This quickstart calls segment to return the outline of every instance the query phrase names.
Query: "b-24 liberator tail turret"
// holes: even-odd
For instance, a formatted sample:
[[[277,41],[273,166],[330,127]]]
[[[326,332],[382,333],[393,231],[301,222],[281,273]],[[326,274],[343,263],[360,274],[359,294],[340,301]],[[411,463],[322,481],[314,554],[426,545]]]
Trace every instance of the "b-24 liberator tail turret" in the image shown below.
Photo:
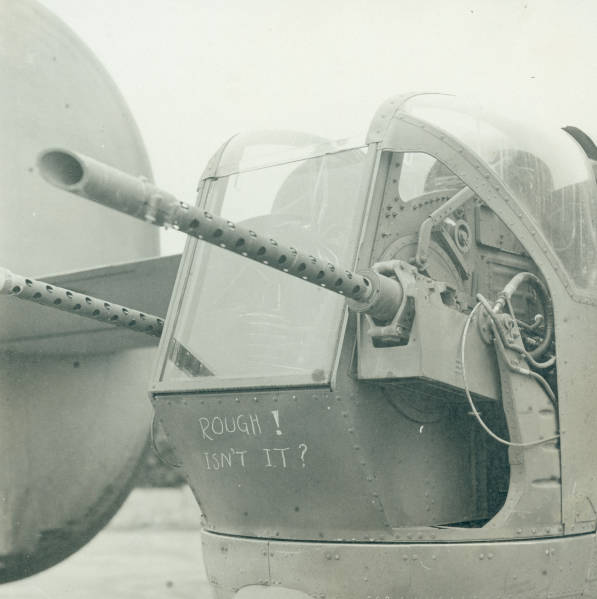
[[[266,586],[333,598],[408,597],[597,596],[594,564],[597,487],[583,457],[597,454],[593,431],[593,389],[597,383],[588,355],[597,335],[597,237],[591,217],[597,207],[597,191],[591,160],[568,131],[548,131],[474,109],[446,95],[416,94],[389,99],[375,115],[365,142],[321,142],[305,147],[305,136],[272,133],[234,137],[217,152],[200,179],[196,208],[141,180],[69,150],[52,149],[40,154],[39,170],[50,183],[152,224],[178,229],[189,236],[161,339],[150,395],[153,407],[173,443],[204,515],[204,559],[218,598],[229,599],[245,587]]]

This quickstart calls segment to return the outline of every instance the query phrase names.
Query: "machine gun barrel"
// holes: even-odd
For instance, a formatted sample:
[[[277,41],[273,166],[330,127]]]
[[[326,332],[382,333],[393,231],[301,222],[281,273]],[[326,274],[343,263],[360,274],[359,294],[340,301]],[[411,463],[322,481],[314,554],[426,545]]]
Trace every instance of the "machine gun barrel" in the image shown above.
[[[73,314],[123,328],[157,337],[161,336],[163,325],[163,320],[156,316],[67,289],[15,274],[4,268],[0,268],[0,295],[8,295]]]
[[[63,149],[51,149],[39,154],[38,165],[42,176],[51,184],[134,217],[158,226],[168,226],[194,237],[274,268],[311,283],[347,297],[352,310],[366,312],[379,321],[390,321],[396,313],[402,300],[403,292],[400,282],[374,272],[358,273],[321,260],[315,256],[279,242],[221,217],[179,201],[174,196],[143,179],[134,177],[86,156]]]

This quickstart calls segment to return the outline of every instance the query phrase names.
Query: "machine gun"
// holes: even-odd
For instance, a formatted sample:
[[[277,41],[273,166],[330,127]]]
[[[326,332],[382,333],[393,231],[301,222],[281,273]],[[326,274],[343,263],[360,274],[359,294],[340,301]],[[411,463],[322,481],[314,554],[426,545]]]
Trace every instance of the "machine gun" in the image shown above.
[[[151,224],[175,228],[189,236],[165,323],[150,391],[153,408],[172,440],[204,515],[204,556],[209,577],[219,598],[228,599],[245,587],[267,585],[323,597],[485,597],[597,593],[593,571],[597,491],[593,477],[580,458],[597,452],[591,433],[593,376],[585,350],[597,331],[594,301],[596,237],[588,216],[597,204],[597,191],[588,156],[566,132],[507,126],[443,96],[411,95],[391,99],[379,108],[364,145],[322,144],[256,164],[245,162],[256,145],[279,145],[277,136],[234,138],[215,155],[200,180],[197,207],[181,202],[142,178],[135,178],[71,150],[51,149],[40,154],[38,167],[47,182]],[[29,279],[13,279],[1,289],[40,302],[34,291],[44,285]],[[457,116],[467,112],[478,122],[477,134],[498,128],[502,137],[475,139]],[[101,300],[74,297],[69,311],[89,300],[85,315],[110,319],[110,312],[94,314]],[[568,160],[554,164],[544,150],[556,141]],[[116,307],[133,330],[141,316],[130,308]]]
[[[397,314],[403,295],[400,283],[373,270],[361,274],[320,259],[313,255],[234,223],[222,217],[179,201],[167,192],[142,179],[134,177],[83,155],[63,150],[52,149],[41,154],[38,161],[40,172],[49,183],[73,193],[157,226],[171,227],[195,238],[235,253],[346,297],[355,311],[367,313],[377,320],[388,322]]]

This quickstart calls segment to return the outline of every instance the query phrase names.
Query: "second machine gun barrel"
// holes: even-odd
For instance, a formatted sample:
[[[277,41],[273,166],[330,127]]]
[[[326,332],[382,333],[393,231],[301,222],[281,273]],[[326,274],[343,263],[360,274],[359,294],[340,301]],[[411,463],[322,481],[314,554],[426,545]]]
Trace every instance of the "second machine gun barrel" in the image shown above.
[[[161,336],[164,323],[162,319],[152,314],[144,313],[134,309],[45,282],[13,273],[7,269],[0,267],[0,296],[8,295],[73,314],[100,322],[157,337]]]
[[[51,149],[39,154],[38,165],[42,176],[53,185],[157,226],[169,226],[196,238],[233,252],[344,296],[350,300],[349,305],[353,310],[367,313],[380,322],[391,321],[401,304],[404,291],[398,281],[369,270],[363,273],[355,272],[327,262],[291,246],[286,245],[226,219],[180,201],[169,193],[158,188],[143,178],[137,178],[89,157],[65,149]]]

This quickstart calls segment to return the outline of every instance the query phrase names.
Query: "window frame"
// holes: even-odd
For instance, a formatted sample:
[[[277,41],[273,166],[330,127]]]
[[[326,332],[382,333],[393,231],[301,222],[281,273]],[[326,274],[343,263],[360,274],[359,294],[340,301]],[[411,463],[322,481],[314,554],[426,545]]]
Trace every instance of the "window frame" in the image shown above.
[[[195,377],[191,379],[162,379],[168,358],[170,343],[181,315],[182,304],[186,289],[190,281],[191,269],[197,255],[199,240],[189,236],[183,252],[164,327],[153,368],[149,393],[150,400],[157,394],[173,394],[182,392],[247,391],[276,388],[327,388],[334,391],[339,359],[347,324],[347,309],[344,305],[337,332],[337,344],[330,361],[330,371],[325,380],[316,382],[304,375],[280,375],[273,377]],[[340,139],[336,152],[329,152],[329,144],[310,146],[302,152],[297,152],[294,160],[267,161],[262,167],[251,165],[247,171],[323,156],[352,149],[363,148],[366,152],[359,194],[362,198],[358,205],[363,206],[363,215],[356,235],[354,260],[345,267],[355,268],[359,255],[364,233],[364,228],[369,219],[371,204],[372,186],[378,166],[377,144],[366,144],[352,145]],[[227,164],[225,170],[219,168],[220,161],[224,155],[228,141],[211,158],[199,182],[196,206],[205,209],[207,205],[214,182],[222,177],[245,171],[230,169]],[[270,131],[263,135],[271,135]],[[253,139],[257,134],[251,134]]]

